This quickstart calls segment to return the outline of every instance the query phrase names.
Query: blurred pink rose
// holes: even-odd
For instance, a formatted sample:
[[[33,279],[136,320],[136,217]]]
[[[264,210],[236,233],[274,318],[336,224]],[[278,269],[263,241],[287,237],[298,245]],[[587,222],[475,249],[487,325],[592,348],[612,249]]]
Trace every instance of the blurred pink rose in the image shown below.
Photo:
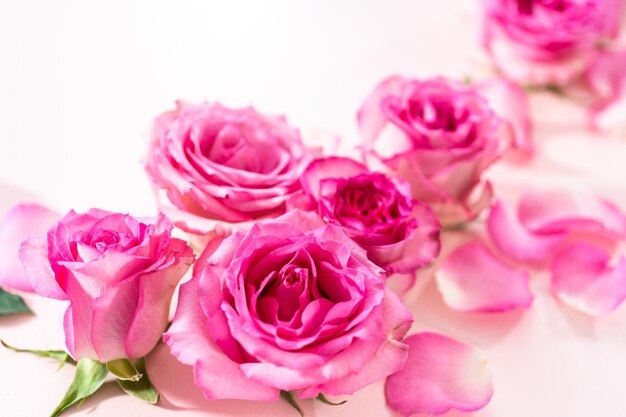
[[[439,230],[440,226],[437,217],[427,205],[413,200],[409,183],[399,178],[390,178],[381,173],[371,172],[363,165],[351,159],[338,157],[314,160],[302,176],[303,188],[314,202],[314,207],[325,221],[342,227],[343,231],[367,251],[369,259],[389,272],[411,273],[435,260],[440,250]]]
[[[595,58],[587,70],[585,76],[588,86],[598,99],[590,111],[590,124],[593,130],[605,133],[611,133],[626,136],[626,49],[618,51],[604,51]]]
[[[401,341],[412,323],[412,316],[396,295],[385,287],[381,270],[367,260],[366,253],[337,226],[327,224],[315,214],[295,210],[270,222],[256,224],[247,232],[238,232],[226,238],[213,253],[211,244],[196,264],[193,279],[182,286],[177,312],[171,327],[164,337],[172,352],[181,362],[193,366],[195,382],[208,399],[230,398],[268,401],[278,399],[281,390],[295,390],[301,398],[315,398],[320,393],[332,396],[348,394],[401,369],[407,357],[407,346]]]
[[[484,3],[483,42],[495,65],[509,78],[522,83],[563,85],[582,73],[602,42],[617,35],[619,28],[622,0],[482,0]]]
[[[413,196],[418,200],[430,203],[443,223],[448,224],[474,218],[481,210],[488,206],[492,194],[490,184],[482,180],[483,171],[501,156],[504,150],[515,141],[512,136],[516,130],[497,115],[477,88],[453,82],[440,78],[422,81],[393,76],[380,83],[364,103],[358,114],[359,125],[364,139],[364,152],[368,165],[389,171],[406,179],[411,185]]]
[[[7,220],[24,232],[14,233],[11,239],[23,241],[19,250],[19,261],[17,252],[2,258],[2,263],[21,262],[25,270],[22,279],[30,281],[19,290],[31,288],[40,295],[70,302],[64,321],[67,348],[75,359],[90,358],[105,362],[122,358],[139,358],[149,353],[159,340],[167,323],[170,304],[175,287],[193,262],[193,253],[184,241],[169,237],[173,226],[163,215],[144,222],[127,215],[92,209],[81,215],[71,211],[48,230],[47,235],[33,236],[27,224],[35,220],[32,206],[18,206],[0,222],[0,230],[6,230]],[[0,286],[14,287],[4,276],[0,276]]]
[[[298,130],[289,126],[283,117],[273,117],[262,115],[252,108],[231,109],[216,103],[207,103],[196,105],[179,102],[176,109],[160,115],[154,122],[149,150],[146,160],[146,169],[155,187],[164,194],[169,203],[159,196],[160,208],[179,227],[189,232],[203,235],[212,232],[229,232],[233,223],[249,222],[256,219],[275,217],[285,212],[285,201],[300,188],[299,177],[309,161],[308,151],[303,144]]]

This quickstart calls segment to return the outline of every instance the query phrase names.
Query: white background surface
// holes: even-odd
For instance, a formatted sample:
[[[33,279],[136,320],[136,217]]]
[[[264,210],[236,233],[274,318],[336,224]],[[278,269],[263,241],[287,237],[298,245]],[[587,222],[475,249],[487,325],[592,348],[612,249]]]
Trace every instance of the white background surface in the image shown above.
[[[317,130],[338,132],[349,142],[356,143],[355,113],[361,101],[380,79],[394,73],[417,76],[479,76],[487,70],[479,55],[469,0],[175,1],[165,1],[0,0],[0,212],[22,199],[36,199],[61,210],[97,207],[143,215],[156,211],[141,161],[150,120],[178,100],[218,100],[231,107],[252,104],[265,113],[283,113],[307,135]],[[458,314],[448,311],[425,273],[421,292],[415,290],[405,299],[416,315],[416,329],[433,329],[486,349],[494,371],[496,393],[490,406],[470,417],[626,417],[626,308],[594,321],[560,306],[549,296],[544,276],[536,277],[533,285],[538,295],[532,310],[491,316]],[[532,98],[541,153],[533,164],[521,168],[503,164],[490,173],[502,195],[512,197],[529,183],[562,181],[565,177],[584,182],[626,208],[626,145],[622,139],[593,136],[584,131],[584,108],[545,94]],[[70,366],[54,374],[55,365],[44,360],[0,350],[0,416],[43,417],[57,404],[72,377]],[[29,297],[38,317],[3,320],[0,324],[0,337],[20,346],[60,348],[61,325],[55,321],[56,307]],[[172,398],[158,409],[119,394],[112,385],[72,415],[102,417],[120,414],[147,417],[172,415]],[[187,381],[181,383],[197,410],[176,412],[181,416],[295,416],[284,404],[258,404],[232,401],[202,402]],[[360,392],[343,407],[303,404],[309,416],[391,416],[384,404],[381,383]],[[179,384],[162,347],[151,360],[158,363],[153,379],[168,387]]]

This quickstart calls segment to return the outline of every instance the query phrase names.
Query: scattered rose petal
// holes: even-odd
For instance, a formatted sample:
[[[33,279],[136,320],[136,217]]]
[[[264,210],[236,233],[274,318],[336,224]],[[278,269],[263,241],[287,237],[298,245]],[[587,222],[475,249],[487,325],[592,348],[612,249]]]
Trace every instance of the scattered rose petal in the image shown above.
[[[0,221],[0,286],[16,290],[32,292],[33,286],[23,267],[18,254],[21,245],[26,239],[44,235],[48,228],[52,226],[61,216],[57,213],[45,207],[34,204],[20,204],[11,209]]]
[[[520,271],[502,262],[480,242],[470,242],[459,247],[442,262],[436,273],[437,284],[446,304],[454,310],[469,312],[500,312],[518,308],[526,308],[531,305],[533,297],[528,284],[529,277],[527,272]]]
[[[484,407],[490,400],[493,394],[492,377],[485,354],[478,349],[442,335],[426,332],[413,335],[404,340],[409,346],[409,356],[403,369],[387,378],[385,392],[388,405],[403,416],[409,416],[416,413],[425,413],[433,415],[440,415],[452,409],[464,411],[474,411]]]
[[[564,303],[587,314],[596,315],[613,311],[626,299],[626,258],[622,257],[614,264],[611,263],[611,255],[603,249],[597,246],[584,243],[576,243],[568,246],[556,255],[552,267],[552,285],[554,293]]]

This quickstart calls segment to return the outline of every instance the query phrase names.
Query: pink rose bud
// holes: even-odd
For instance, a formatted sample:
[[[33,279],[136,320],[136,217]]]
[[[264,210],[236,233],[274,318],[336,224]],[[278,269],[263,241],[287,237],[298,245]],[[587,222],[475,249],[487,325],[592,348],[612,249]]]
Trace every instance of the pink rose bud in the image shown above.
[[[366,253],[337,226],[327,224],[315,214],[294,210],[270,222],[256,224],[247,232],[238,232],[226,238],[213,253],[211,249],[201,256],[194,269],[194,277],[182,286],[176,316],[164,339],[180,362],[193,366],[195,382],[208,399],[241,399],[268,401],[279,399],[280,390],[295,391],[300,398],[315,398],[321,393],[331,396],[350,394],[401,369],[407,359],[407,346],[401,341],[412,323],[412,316],[396,295],[386,288],[380,269],[367,260]]]
[[[483,43],[494,63],[507,77],[522,83],[563,85],[582,73],[597,51],[600,44],[616,36],[618,32],[622,5],[622,0],[482,0],[484,9],[483,26]]]
[[[11,234],[13,240],[22,242],[18,253],[24,269],[6,267],[10,263],[19,263],[17,251],[0,259],[0,270],[19,271],[24,284],[20,289],[33,291],[46,297],[70,301],[64,320],[67,349],[75,359],[89,358],[104,362],[124,358],[137,358],[145,356],[159,341],[167,323],[171,298],[178,283],[194,260],[192,252],[184,241],[170,237],[172,224],[165,216],[159,215],[156,219],[140,220],[128,215],[92,209],[81,215],[71,211],[48,230],[47,235],[35,236],[29,223],[38,220],[32,206],[19,206],[0,221],[0,230],[6,231],[8,222],[18,231]],[[0,274],[0,286],[17,287],[5,276]],[[17,249],[17,244],[8,247]],[[47,213],[42,207],[40,213]]]
[[[165,113],[156,118],[153,125],[149,150],[146,159],[146,170],[159,194],[160,209],[179,227],[188,232],[203,235],[212,232],[223,234],[237,228],[234,224],[242,226],[261,218],[273,218],[286,212],[285,202],[300,189],[299,177],[309,162],[309,155],[297,130],[287,124],[285,118],[262,115],[252,108],[230,109],[217,103],[191,104],[179,102],[176,109]]]
[[[488,206],[492,196],[491,185],[482,178],[483,172],[504,153],[516,140],[511,136],[516,130],[511,128],[511,124],[497,115],[488,102],[474,87],[453,82],[440,78],[422,81],[395,76],[385,80],[378,85],[364,103],[358,114],[358,120],[363,139],[364,154],[369,165],[402,177],[410,183],[413,197],[432,206],[442,223],[449,224],[472,219]]]

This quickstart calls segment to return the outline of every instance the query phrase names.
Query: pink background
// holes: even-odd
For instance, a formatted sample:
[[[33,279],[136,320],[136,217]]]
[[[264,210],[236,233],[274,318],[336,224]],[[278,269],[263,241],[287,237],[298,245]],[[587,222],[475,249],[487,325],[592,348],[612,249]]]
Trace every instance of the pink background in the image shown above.
[[[140,164],[149,120],[179,98],[191,101],[218,99],[230,107],[252,104],[265,113],[284,113],[313,143],[328,133],[341,134],[349,145],[358,141],[354,115],[362,99],[379,79],[393,73],[423,77],[436,75],[485,77],[489,69],[477,46],[474,3],[466,0],[348,1],[179,2],[137,1],[104,2],[25,0],[0,4],[0,215],[19,200],[39,200],[63,211],[73,207],[81,211],[92,206],[144,215],[155,213],[151,192]],[[444,333],[486,350],[494,374],[495,394],[491,403],[473,417],[626,417],[626,307],[594,320],[560,305],[549,293],[546,273],[535,272],[532,284],[537,297],[531,310],[494,315],[454,313],[445,307],[427,270],[405,300],[416,316],[414,331],[426,329]],[[530,166],[515,166],[503,163],[488,172],[501,196],[511,199],[528,184],[582,182],[626,209],[626,143],[623,138],[594,136],[585,131],[585,109],[573,101],[543,93],[531,98],[540,153]],[[126,396],[112,383],[66,415],[107,417],[121,413],[137,417],[179,416],[295,416],[283,402],[266,404],[237,401],[204,401],[192,383],[190,369],[176,363],[162,344],[148,359],[152,378],[165,397],[158,408]],[[48,416],[73,378],[71,365],[57,371],[54,362],[0,349],[0,415],[21,417]],[[38,317],[0,318],[0,337],[13,345],[35,348],[63,348],[60,305],[31,296],[28,300]],[[380,382],[359,392],[340,408],[303,400],[306,416],[389,416]],[[445,251],[468,235],[447,235]]]

